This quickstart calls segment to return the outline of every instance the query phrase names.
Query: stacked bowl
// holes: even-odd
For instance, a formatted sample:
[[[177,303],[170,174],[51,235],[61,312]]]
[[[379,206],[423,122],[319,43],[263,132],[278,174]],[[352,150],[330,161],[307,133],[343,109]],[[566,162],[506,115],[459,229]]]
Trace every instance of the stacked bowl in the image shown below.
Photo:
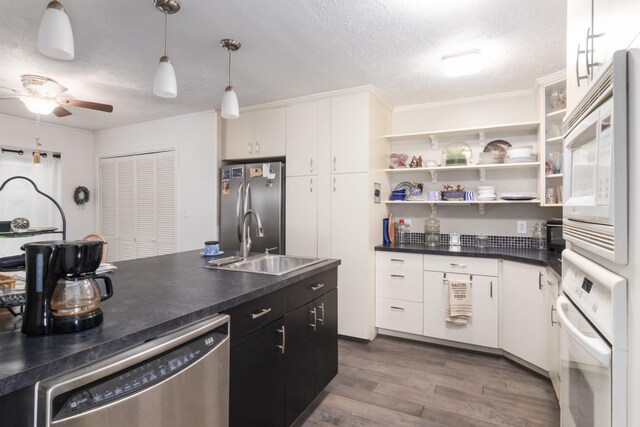
[[[393,190],[391,193],[391,200],[398,201],[404,201],[406,197],[406,189],[403,188],[398,190]]]
[[[477,199],[479,201],[487,201],[496,200],[496,197],[495,186],[478,186]]]

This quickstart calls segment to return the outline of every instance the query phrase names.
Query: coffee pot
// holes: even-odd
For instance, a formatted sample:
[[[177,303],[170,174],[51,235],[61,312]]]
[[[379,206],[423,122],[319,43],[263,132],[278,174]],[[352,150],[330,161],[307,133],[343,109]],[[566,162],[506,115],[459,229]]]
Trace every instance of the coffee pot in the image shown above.
[[[99,306],[100,302],[109,298],[114,294],[110,277],[94,275],[102,258],[103,241],[56,241],[28,243],[24,245],[26,270],[26,291],[27,297],[23,317],[22,332],[29,335],[69,332],[76,332],[97,326],[103,322],[103,313]],[[104,280],[106,293],[103,296],[96,280]]]

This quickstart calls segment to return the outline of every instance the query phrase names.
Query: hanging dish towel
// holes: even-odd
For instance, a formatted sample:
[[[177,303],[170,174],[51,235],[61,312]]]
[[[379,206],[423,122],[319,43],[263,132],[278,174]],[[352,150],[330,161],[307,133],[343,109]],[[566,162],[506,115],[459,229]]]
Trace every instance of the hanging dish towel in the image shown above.
[[[466,325],[469,319],[472,315],[471,286],[471,281],[458,281],[448,280],[448,305],[446,311],[446,321],[450,322],[457,325]]]

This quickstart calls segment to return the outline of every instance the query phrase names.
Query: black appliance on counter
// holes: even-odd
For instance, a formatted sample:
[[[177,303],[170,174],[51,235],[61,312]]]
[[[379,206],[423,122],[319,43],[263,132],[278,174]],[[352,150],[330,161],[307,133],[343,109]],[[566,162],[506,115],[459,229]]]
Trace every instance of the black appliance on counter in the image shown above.
[[[109,298],[114,294],[110,277],[94,275],[100,264],[104,243],[100,241],[50,241],[29,243],[24,245],[26,265],[26,302],[23,317],[22,332],[28,335],[38,335],[62,332],[76,332],[97,326],[103,322],[103,313],[99,306],[100,302]],[[102,295],[95,279],[104,279],[107,295]]]
[[[565,241],[563,237],[563,223],[562,219],[552,219],[546,222],[547,242],[547,249],[554,251],[558,251],[560,252],[565,249],[566,245]]]

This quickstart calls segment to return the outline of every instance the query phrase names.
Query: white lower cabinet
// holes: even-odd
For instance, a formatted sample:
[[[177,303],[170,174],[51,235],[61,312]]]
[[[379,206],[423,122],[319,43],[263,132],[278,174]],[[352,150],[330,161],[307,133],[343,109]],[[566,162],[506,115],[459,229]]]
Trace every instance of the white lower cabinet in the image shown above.
[[[546,268],[504,260],[501,293],[502,302],[501,307],[502,349],[544,370],[549,371],[549,334],[550,310],[544,289]]]
[[[499,348],[499,306],[498,277],[460,274],[446,273],[446,280],[465,281],[471,281],[472,314],[467,324],[463,326],[454,324],[446,321],[446,309],[448,305],[448,287],[443,272],[425,271],[423,280],[424,286],[424,317],[423,332],[425,336],[475,345],[495,348]]]
[[[418,302],[400,300],[388,298],[376,297],[376,326],[381,328],[420,335],[423,333],[422,322],[422,316],[423,304]]]
[[[560,365],[559,342],[560,330],[555,306],[558,296],[558,291],[560,285],[551,272],[547,271],[545,281],[544,289],[547,313],[549,317],[546,322],[547,328],[548,356],[548,368],[549,374],[555,388],[559,386]]]
[[[422,277],[423,269],[422,264],[423,256],[418,254],[377,251],[376,256],[376,327],[421,335],[423,327],[422,315],[423,287]]]

